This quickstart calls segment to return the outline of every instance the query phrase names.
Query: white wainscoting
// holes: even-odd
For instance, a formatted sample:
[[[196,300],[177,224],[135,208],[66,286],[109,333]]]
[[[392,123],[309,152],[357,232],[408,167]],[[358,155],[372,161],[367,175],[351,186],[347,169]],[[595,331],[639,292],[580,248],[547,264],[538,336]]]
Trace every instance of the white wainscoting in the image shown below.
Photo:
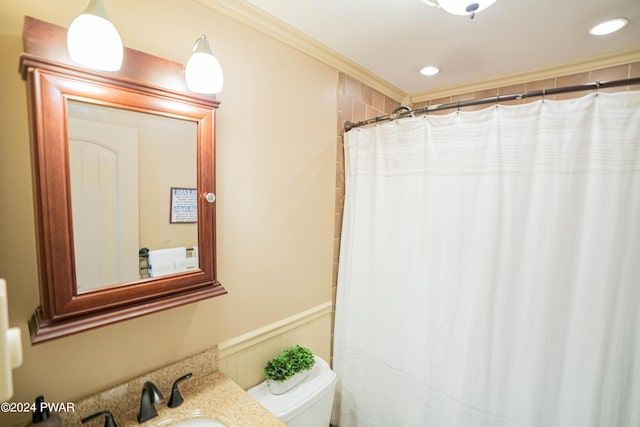
[[[237,337],[218,344],[219,353],[218,368],[238,384],[245,389],[252,387],[264,380],[263,368],[268,360],[277,355],[286,349],[297,344],[310,349],[317,355],[330,362],[331,340],[331,324],[332,302],[330,301],[305,311]]]

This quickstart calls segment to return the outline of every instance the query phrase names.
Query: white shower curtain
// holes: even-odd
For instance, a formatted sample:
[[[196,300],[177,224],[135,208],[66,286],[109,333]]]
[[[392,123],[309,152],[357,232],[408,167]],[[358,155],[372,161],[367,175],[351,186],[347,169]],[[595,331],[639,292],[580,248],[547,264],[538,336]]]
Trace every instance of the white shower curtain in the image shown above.
[[[578,99],[562,101],[544,100],[517,106],[495,106],[479,111],[406,119],[371,128],[355,129],[345,134],[346,192],[338,282],[333,363],[339,379],[333,422],[341,427],[475,426],[588,427],[640,427],[640,92],[591,94]]]

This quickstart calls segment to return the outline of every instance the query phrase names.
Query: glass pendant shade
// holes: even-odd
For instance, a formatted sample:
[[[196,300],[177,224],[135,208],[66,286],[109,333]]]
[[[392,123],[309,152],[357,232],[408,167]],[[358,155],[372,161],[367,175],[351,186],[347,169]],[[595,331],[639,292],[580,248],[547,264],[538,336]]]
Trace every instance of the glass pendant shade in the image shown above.
[[[187,63],[185,73],[186,83],[189,90],[196,93],[212,94],[219,93],[223,87],[223,73],[220,65],[217,59],[212,55],[206,35],[202,35],[195,44],[193,50],[193,54]]]
[[[439,6],[449,13],[457,15],[472,15],[485,9],[492,5],[497,0],[437,0]]]
[[[120,69],[123,59],[123,44],[119,34],[114,25],[108,20],[104,6],[103,0],[91,0],[87,9],[73,21],[67,32],[67,47],[72,60],[86,67],[106,71],[116,71]]]

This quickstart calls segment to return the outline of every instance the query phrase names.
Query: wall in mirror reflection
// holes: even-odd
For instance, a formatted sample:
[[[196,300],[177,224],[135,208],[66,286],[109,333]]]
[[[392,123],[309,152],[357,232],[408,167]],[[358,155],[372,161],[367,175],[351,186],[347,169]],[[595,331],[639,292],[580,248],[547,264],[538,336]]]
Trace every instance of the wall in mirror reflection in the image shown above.
[[[184,258],[197,257],[197,238],[197,222],[171,222],[171,188],[197,188],[197,124],[190,121],[70,100],[68,106],[69,156],[77,288],[78,293],[139,280],[149,276],[150,271],[141,270],[140,248],[147,248],[154,254],[160,255],[184,253]],[[167,265],[158,265],[154,277],[175,272]],[[193,269],[193,263],[188,260],[182,265]]]

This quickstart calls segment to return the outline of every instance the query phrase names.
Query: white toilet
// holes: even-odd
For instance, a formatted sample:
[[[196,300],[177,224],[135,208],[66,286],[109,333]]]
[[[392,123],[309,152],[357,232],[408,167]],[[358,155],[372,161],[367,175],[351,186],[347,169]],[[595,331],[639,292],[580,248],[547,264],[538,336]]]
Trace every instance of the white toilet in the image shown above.
[[[250,395],[273,413],[289,427],[328,427],[330,423],[334,392],[337,379],[336,375],[322,358],[314,355],[316,362],[309,376],[302,382],[283,394],[275,395],[270,392],[266,381],[248,390]]]

